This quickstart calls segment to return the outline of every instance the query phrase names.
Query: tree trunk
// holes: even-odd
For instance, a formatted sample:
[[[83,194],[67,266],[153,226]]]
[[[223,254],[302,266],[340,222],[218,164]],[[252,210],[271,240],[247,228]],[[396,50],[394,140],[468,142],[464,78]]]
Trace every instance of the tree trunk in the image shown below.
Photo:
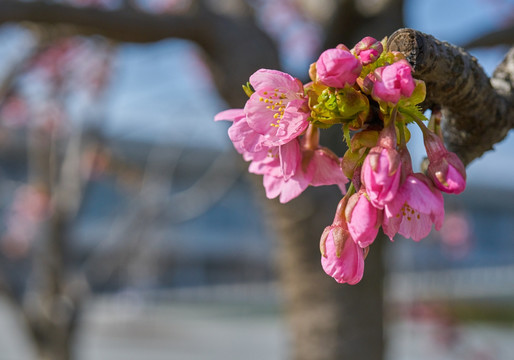
[[[59,192],[66,192],[66,196],[77,196],[69,192],[69,185],[61,181],[57,181],[60,159],[55,138],[50,134],[40,129],[33,128],[29,134],[30,138],[28,151],[29,163],[29,183],[43,189],[51,197],[53,205],[51,214],[45,222],[40,232],[33,259],[33,269],[31,278],[21,306],[25,317],[30,334],[40,360],[72,360],[72,344],[80,308],[80,300],[83,294],[76,291],[68,285],[70,274],[66,266],[68,233],[70,220],[69,211],[65,197]]]
[[[324,227],[330,224],[338,202],[343,195],[334,187],[308,189],[303,195],[287,204],[280,204],[276,201],[266,200],[266,208],[271,225],[278,235],[278,246],[276,254],[281,288],[284,298],[284,305],[291,336],[291,358],[295,360],[324,360],[347,359],[357,360],[382,359],[384,346],[383,337],[383,274],[381,236],[373,245],[367,259],[364,279],[358,285],[352,286],[339,284],[324,273],[320,261],[319,240]]]

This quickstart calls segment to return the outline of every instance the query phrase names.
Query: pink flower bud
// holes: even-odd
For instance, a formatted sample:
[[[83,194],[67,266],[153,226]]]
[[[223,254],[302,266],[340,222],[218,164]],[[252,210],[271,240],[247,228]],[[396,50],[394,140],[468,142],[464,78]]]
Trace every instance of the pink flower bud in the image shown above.
[[[353,85],[360,74],[362,66],[358,59],[353,54],[347,50],[338,48],[330,49],[323,52],[316,63],[317,80],[330,87],[343,88],[346,84]]]
[[[325,272],[339,283],[347,283],[353,285],[359,282],[363,278],[364,266],[365,250],[360,247],[353,241],[347,229],[339,226],[331,226],[326,228],[323,234],[320,246],[323,248],[321,260],[322,266]]]
[[[455,153],[449,152],[445,147],[441,139],[433,133],[428,130],[424,132],[424,141],[427,152],[429,163],[427,171],[427,174],[438,189],[447,193],[459,194],[466,188],[466,175],[465,168],[462,162]]]
[[[401,160],[397,151],[393,149],[388,149],[379,147],[375,147],[370,152],[364,161],[361,174],[361,180],[365,187],[366,191],[373,206],[382,209],[384,205],[394,198],[399,187],[401,175]]]
[[[360,42],[356,44],[353,50],[355,55],[357,55],[363,65],[367,65],[374,62],[380,55],[383,51],[383,47],[382,43],[373,38],[368,36],[368,37],[363,38]]]
[[[364,191],[359,191],[358,193],[353,195],[349,198],[345,213],[348,225],[349,232],[354,241],[362,248],[364,248],[372,244],[376,237],[381,223],[381,211],[372,205]]]
[[[409,63],[405,60],[401,60],[388,66],[380,67],[375,70],[375,81],[372,92],[372,97],[378,101],[384,101],[395,104],[400,100],[400,97],[410,97],[415,89],[415,83],[411,73],[412,69]]]
[[[371,149],[364,161],[361,172],[361,180],[371,203],[375,207],[379,209],[383,209],[384,205],[394,198],[400,184],[401,176],[401,165],[402,159],[396,148],[396,137],[394,123],[383,129],[378,141],[378,145]]]

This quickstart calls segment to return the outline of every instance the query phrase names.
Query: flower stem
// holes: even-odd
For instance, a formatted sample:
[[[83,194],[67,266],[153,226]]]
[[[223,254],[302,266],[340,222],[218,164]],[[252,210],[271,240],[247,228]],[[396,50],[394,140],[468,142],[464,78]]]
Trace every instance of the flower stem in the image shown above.
[[[399,127],[400,143],[401,147],[405,147],[406,146],[405,129],[405,122],[402,116],[401,118],[400,116]]]
[[[307,150],[316,150],[319,146],[319,139],[320,135],[319,128],[315,126],[311,123],[308,127],[305,134],[305,143],[304,148]]]

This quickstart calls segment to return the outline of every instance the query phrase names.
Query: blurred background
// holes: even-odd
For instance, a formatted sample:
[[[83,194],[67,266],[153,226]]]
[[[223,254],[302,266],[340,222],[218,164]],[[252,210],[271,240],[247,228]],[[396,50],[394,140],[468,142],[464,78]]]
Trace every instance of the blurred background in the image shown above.
[[[313,189],[286,207],[264,198],[260,178],[250,177],[226,135],[229,124],[212,122],[214,114],[229,107],[242,107],[246,98],[240,87],[259,68],[279,68],[307,81],[308,67],[324,49],[344,42],[349,48],[366,35],[381,38],[406,25],[469,49],[490,76],[514,41],[514,0],[275,0],[0,0],[0,307],[0,360],[79,360],[336,359],[352,353],[352,359],[422,359],[511,360],[514,352],[514,207],[514,141],[511,136],[469,166],[467,191],[457,197],[446,197],[446,219],[442,231],[418,243],[400,238],[391,244],[382,237],[368,259],[364,282],[352,288],[336,284],[322,272],[317,244],[323,227],[330,224],[339,196],[335,190]],[[322,142],[343,154],[339,131],[325,132]],[[425,149],[413,145],[414,163],[420,163]],[[422,144],[421,135],[413,130],[414,143]]]

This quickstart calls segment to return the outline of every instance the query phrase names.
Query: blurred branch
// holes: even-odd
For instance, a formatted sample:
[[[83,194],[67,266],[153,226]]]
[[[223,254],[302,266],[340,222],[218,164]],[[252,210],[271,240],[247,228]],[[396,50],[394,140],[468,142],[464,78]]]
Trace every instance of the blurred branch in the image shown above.
[[[149,228],[155,229],[157,220],[162,217],[168,207],[169,192],[175,170],[183,152],[182,148],[170,156],[170,152],[164,152],[161,147],[156,146],[151,151],[144,170],[141,175],[141,185],[137,195],[132,198],[128,214],[120,215],[119,219],[111,227],[110,235],[93,249],[82,265],[83,270],[90,283],[104,283],[117,271],[137,257],[142,246],[147,244],[145,234]]]
[[[227,155],[223,153],[215,159],[207,170],[197,182],[187,189],[178,193],[171,195],[172,182],[183,151],[180,149],[171,154],[160,147],[155,147],[149,155],[145,169],[140,175],[141,181],[141,187],[129,206],[129,214],[124,214],[112,226],[110,235],[90,252],[89,256],[82,266],[91,283],[106,282],[111,276],[129,263],[141,253],[141,246],[151,246],[148,236],[150,228],[154,234],[156,229],[189,220],[202,214],[219,201],[233,185],[238,178],[241,172],[233,159],[227,159]]]
[[[204,213],[215,204],[222,199],[225,194],[230,190],[241,174],[242,170],[235,158],[230,159],[233,152],[229,154],[223,153],[214,160],[210,166],[200,178],[192,186],[185,190],[170,196],[169,202],[172,206],[168,207],[169,215],[169,220],[176,224],[182,222],[187,221],[199,216]]]
[[[373,1],[351,0],[339,0],[338,5],[326,30],[325,42],[324,47],[327,48],[334,47],[341,43],[351,47],[365,36],[371,36],[380,39],[403,26],[403,0],[383,0]]]
[[[101,35],[114,40],[125,42],[150,43],[172,37],[179,37],[201,42],[211,24],[210,18],[207,14],[183,15],[178,16],[172,15],[157,15],[140,11],[131,6],[115,10],[104,10],[92,7],[76,7],[56,2],[38,1],[29,2],[14,0],[1,0],[0,5],[0,23],[13,22],[32,22],[50,25],[61,24],[68,24],[77,28],[77,33],[84,35]]]
[[[200,45],[208,54],[215,81],[223,97],[233,106],[237,106],[244,102],[245,95],[241,90],[241,85],[247,81],[249,75],[260,68],[280,68],[279,62],[274,43],[256,24],[252,18],[234,18],[216,14],[201,6],[196,7],[194,11],[186,14],[152,14],[137,10],[131,7],[114,10],[104,10],[92,8],[78,8],[58,3],[37,1],[29,2],[13,0],[1,0],[0,5],[0,24],[7,22],[31,22],[48,25],[65,24],[73,26],[78,35],[101,35],[115,41],[143,43],[148,43],[175,37],[193,41]]]
[[[440,105],[445,119],[444,136],[449,149],[457,153],[466,165],[487,151],[492,150],[494,144],[504,139],[510,129],[514,127],[514,47],[508,54],[490,80],[475,59],[461,48],[438,40],[431,36],[412,29],[400,29],[391,36],[388,43],[390,50],[402,52],[413,67],[416,77],[425,81],[427,88],[427,98],[425,103],[428,108]]]
[[[511,46],[514,45],[514,24],[509,27],[492,32],[486,34],[480,37],[474,39],[467,43],[463,45],[464,48],[491,47],[501,45],[507,45]]]

